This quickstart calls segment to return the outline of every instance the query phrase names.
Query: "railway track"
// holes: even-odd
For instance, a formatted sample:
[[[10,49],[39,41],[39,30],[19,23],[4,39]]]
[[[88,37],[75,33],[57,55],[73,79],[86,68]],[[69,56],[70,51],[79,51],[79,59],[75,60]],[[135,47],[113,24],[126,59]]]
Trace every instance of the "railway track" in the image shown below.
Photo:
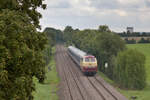
[[[125,97],[115,90],[112,86],[107,83],[98,75],[97,75],[94,77],[88,77],[82,74],[81,70],[79,68],[75,63],[70,57],[67,53],[67,52],[66,48],[62,45],[56,45],[56,52],[55,57],[57,70],[59,75],[61,79],[61,83],[60,83],[58,95],[60,100],[127,100]]]

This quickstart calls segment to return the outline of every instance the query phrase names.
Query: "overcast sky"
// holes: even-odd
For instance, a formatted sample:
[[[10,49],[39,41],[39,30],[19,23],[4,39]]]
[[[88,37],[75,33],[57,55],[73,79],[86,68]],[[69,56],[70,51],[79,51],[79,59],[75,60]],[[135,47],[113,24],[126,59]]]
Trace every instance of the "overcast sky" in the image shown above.
[[[40,21],[41,26],[42,24],[42,30],[46,27],[53,27],[59,29],[64,29],[65,26],[69,25],[73,27],[74,28],[84,29],[91,28],[98,28],[99,25],[107,25],[109,26],[111,30],[118,32],[122,31],[126,31],[126,27],[129,26],[134,27],[135,32],[136,31],[149,31],[150,33],[150,0],[44,0],[47,5],[47,9],[45,10],[38,10],[42,13],[43,17]]]

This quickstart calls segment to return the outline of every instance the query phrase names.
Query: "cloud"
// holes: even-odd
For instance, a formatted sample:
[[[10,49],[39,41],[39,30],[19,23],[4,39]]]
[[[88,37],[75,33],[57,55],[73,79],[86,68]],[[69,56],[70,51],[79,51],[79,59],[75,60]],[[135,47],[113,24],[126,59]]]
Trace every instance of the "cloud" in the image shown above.
[[[53,8],[68,8],[72,6],[68,3],[70,2],[64,1],[60,1],[57,3],[55,2],[47,6],[49,7],[47,7],[48,9]]]
[[[99,9],[114,9],[118,8],[118,2],[115,0],[108,0],[110,1],[102,0],[90,0],[91,2],[91,4],[90,5]]]
[[[123,4],[128,4],[126,5],[132,4],[136,4],[141,2],[141,0],[116,0],[120,3]]]
[[[125,11],[119,10],[115,10],[116,13],[120,16],[127,16],[127,12]]]
[[[134,26],[137,32],[138,31],[150,31],[149,27],[150,25],[150,0],[45,0],[45,3],[48,5],[47,10],[43,11],[44,10],[38,10],[42,13],[43,17],[41,20],[41,24],[44,29],[47,26],[49,26],[63,29],[66,25],[70,25],[76,28],[84,29],[85,28],[96,28],[100,25],[102,24],[106,24],[110,26],[114,32],[119,30],[122,31],[128,26]]]

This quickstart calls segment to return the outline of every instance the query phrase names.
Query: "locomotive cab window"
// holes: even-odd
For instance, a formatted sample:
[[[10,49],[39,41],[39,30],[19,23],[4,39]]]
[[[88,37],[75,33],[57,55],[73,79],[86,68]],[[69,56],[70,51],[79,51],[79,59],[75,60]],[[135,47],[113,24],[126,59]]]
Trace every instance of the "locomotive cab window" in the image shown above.
[[[91,58],[91,62],[95,62],[95,58]]]
[[[90,59],[89,58],[85,58],[85,62],[90,62]]]
[[[97,60],[94,58],[85,58],[85,62],[95,62]]]

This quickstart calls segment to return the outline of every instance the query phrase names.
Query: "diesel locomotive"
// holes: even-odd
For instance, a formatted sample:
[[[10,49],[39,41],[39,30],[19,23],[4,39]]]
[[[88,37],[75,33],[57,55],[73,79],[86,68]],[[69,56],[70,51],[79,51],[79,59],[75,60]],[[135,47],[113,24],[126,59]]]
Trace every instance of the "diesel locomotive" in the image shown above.
[[[68,49],[68,53],[70,56],[74,61],[80,68],[82,72],[86,75],[95,75],[97,71],[97,59],[92,55],[90,55],[83,51],[75,47],[71,46],[69,46]]]

